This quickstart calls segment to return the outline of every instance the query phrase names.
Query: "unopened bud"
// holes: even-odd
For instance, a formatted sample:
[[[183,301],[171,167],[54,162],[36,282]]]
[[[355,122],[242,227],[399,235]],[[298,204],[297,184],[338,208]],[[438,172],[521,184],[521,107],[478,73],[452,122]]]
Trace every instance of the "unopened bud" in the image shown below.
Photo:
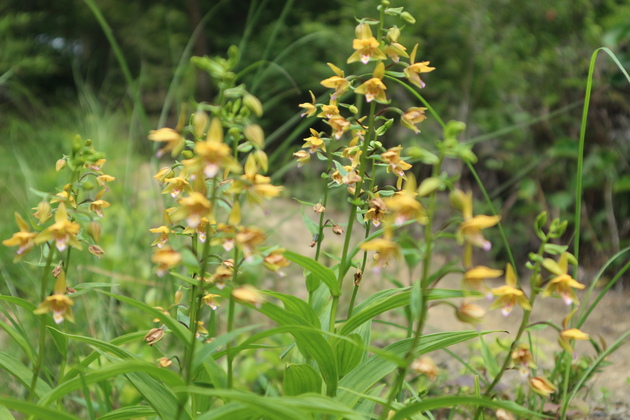
[[[263,114],[263,108],[261,103],[259,99],[253,95],[247,93],[243,98],[243,104],[258,117],[261,117]]]
[[[158,363],[158,367],[169,367],[172,363],[172,362],[169,358],[165,357],[161,357],[160,359],[157,359]]]
[[[187,159],[192,159],[194,156],[193,152],[189,150],[184,150],[182,153],[183,157]]]
[[[91,221],[88,226],[87,229],[88,233],[93,239],[96,243],[98,243],[100,239],[101,233],[101,226],[98,222],[94,221]]]
[[[56,165],[56,172],[58,172],[66,166],[66,159],[60,158],[62,159],[57,160]]]
[[[209,123],[209,118],[206,112],[201,110],[197,110],[193,116],[193,127],[195,138],[201,138],[204,134],[207,127]]]
[[[178,290],[175,294],[175,298],[174,303],[175,305],[179,304],[182,298],[183,294],[184,293],[180,290]]]
[[[416,22],[416,20],[409,12],[403,11],[400,16],[404,21],[411,24],[415,24]]]
[[[530,378],[529,383],[529,388],[534,392],[544,397],[547,397],[558,390],[558,388],[550,382],[547,378],[540,376]]]
[[[348,108],[349,111],[353,114],[357,114],[358,112],[358,108],[356,106],[352,105],[351,104]]]
[[[246,139],[249,141],[259,149],[264,148],[264,133],[262,129],[259,125],[255,124],[251,124],[246,126],[243,133]]]
[[[38,219],[39,220],[38,225],[40,225],[47,221],[51,216],[51,207],[47,200],[45,200],[40,202],[35,210],[34,217]]]
[[[482,319],[486,312],[485,309],[478,305],[470,303],[463,303],[455,312],[456,316],[461,322],[475,325],[481,323]]]

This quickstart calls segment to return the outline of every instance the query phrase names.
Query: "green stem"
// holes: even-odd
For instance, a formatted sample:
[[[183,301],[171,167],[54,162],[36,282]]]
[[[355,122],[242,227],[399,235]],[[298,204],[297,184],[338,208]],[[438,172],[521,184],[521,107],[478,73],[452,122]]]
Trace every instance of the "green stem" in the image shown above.
[[[325,212],[321,212],[319,220],[319,228],[316,248],[315,259],[318,262],[319,258],[323,236],[324,222]],[[332,148],[332,138],[328,147],[328,156],[326,174],[330,174],[330,171],[332,167],[332,159],[333,155]],[[326,179],[325,182],[324,196],[323,197],[322,205],[325,209],[327,205],[329,191],[328,184],[328,179]],[[309,298],[310,301],[310,295]]]
[[[43,361],[46,333],[46,313],[39,316],[40,320],[39,343],[37,359],[33,369],[33,374],[30,389],[29,399],[34,401],[35,395],[36,395],[35,390],[41,369]],[[46,262],[45,267],[42,274],[40,296],[42,302],[46,299],[48,292],[48,275],[55,251],[55,249],[51,242],[47,242],[49,253]]]
[[[234,356],[232,353],[232,339],[226,344],[227,358],[227,388],[232,390],[233,384],[233,364]],[[230,295],[228,307],[227,333],[228,335],[233,329],[234,321],[235,301],[231,292]],[[234,268],[232,282],[235,286],[238,270],[238,247],[234,247]]]

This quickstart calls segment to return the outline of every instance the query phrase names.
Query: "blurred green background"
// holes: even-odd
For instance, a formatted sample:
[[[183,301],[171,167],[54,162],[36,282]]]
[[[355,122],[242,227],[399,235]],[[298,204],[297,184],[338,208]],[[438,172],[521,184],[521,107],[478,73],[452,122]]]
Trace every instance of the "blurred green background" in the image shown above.
[[[145,137],[148,130],[163,125],[175,126],[181,103],[212,101],[214,88],[206,76],[189,64],[189,55],[225,56],[229,45],[240,46],[242,81],[264,103],[265,115],[260,122],[267,132],[272,171],[287,166],[311,122],[300,119],[297,104],[310,100],[309,89],[319,96],[324,90],[318,82],[332,75],[326,61],[345,67],[357,18],[376,15],[376,1],[357,0],[281,1],[139,0],[4,0],[0,6],[0,203],[2,240],[14,232],[13,211],[26,215],[38,200],[33,190],[52,191],[65,181],[54,172],[54,163],[68,149],[76,133],[93,140],[96,147],[110,155],[105,172],[117,177],[104,226],[106,256],[101,266],[107,273],[123,273],[136,283],[151,282],[148,228],[161,223],[159,191],[151,179],[151,146]],[[523,2],[504,0],[392,1],[392,6],[403,6],[418,20],[404,30],[401,42],[409,48],[419,43],[418,59],[430,60],[436,71],[426,76],[427,86],[421,93],[445,120],[456,119],[468,124],[464,141],[474,141],[479,173],[497,208],[502,208],[507,231],[521,257],[537,245],[530,226],[537,212],[548,210],[552,216],[571,217],[573,208],[577,147],[590,54],[601,45],[609,47],[626,68],[630,68],[630,4],[624,0],[566,0]],[[617,67],[603,54],[597,63],[587,129],[581,263],[587,271],[597,270],[608,257],[630,243],[630,88]],[[1,248],[0,269],[5,281],[0,291],[15,293],[35,285],[30,266],[11,264],[13,250]],[[442,134],[437,124],[429,118],[416,139],[407,132],[396,133],[395,143],[428,145]],[[450,167],[451,172],[462,172],[461,187],[475,189],[475,183],[465,167]],[[303,172],[293,181],[317,184],[317,177]],[[291,197],[301,192],[287,181]],[[428,169],[417,168],[417,177],[427,176]],[[505,251],[496,246],[497,258]]]

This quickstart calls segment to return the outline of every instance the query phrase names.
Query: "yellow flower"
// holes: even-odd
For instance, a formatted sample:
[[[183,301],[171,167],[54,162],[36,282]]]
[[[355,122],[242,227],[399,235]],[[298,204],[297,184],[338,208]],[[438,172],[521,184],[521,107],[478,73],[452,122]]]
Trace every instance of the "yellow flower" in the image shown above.
[[[172,363],[172,362],[169,358],[165,357],[160,357],[162,358],[157,359],[158,365],[158,367],[169,367]]]
[[[584,289],[586,286],[578,282],[568,274],[568,253],[563,253],[557,263],[550,259],[545,259],[543,262],[544,267],[549,271],[556,275],[548,284],[542,294],[543,298],[552,295],[559,295],[563,300],[566,305],[570,305],[574,302],[580,304],[573,289]]]
[[[209,306],[212,310],[216,310],[217,309],[219,305],[216,301],[215,298],[220,297],[220,295],[208,293],[206,293],[203,297],[202,299],[205,304]]]
[[[367,251],[375,251],[376,253],[374,257],[375,263],[375,271],[380,272],[380,270],[387,266],[389,261],[393,258],[397,258],[400,254],[399,248],[398,244],[389,239],[383,238],[377,238],[372,240],[365,242],[360,245],[360,249]]]
[[[330,104],[322,106],[322,112],[316,116],[320,118],[330,118],[337,115],[341,115],[338,107],[335,101],[331,100]]]
[[[238,180],[234,181],[228,191],[231,193],[238,193],[242,191],[246,191],[246,198],[251,203],[262,204],[264,199],[276,198],[284,188],[281,186],[275,186],[271,184],[271,178],[258,174],[258,167],[254,155],[250,154],[245,165],[245,173]]]
[[[157,245],[158,248],[162,248],[167,241],[168,243],[169,238],[169,234],[172,233],[171,229],[164,225],[157,228],[152,228],[151,227],[150,232],[155,233],[160,233],[159,237],[155,240],[154,239],[153,243],[150,245],[153,246]]]
[[[450,195],[451,202],[455,208],[461,211],[464,219],[457,230],[456,235],[458,242],[465,244],[464,255],[464,266],[469,267],[472,263],[472,245],[476,246],[488,251],[491,249],[492,244],[483,237],[482,230],[496,225],[500,221],[500,216],[492,216],[480,215],[473,217],[472,200],[472,192],[466,193],[460,190],[454,190]]]
[[[384,216],[388,211],[387,206],[383,200],[378,195],[375,198],[369,201],[370,208],[366,213],[364,217],[365,221],[372,221],[372,224],[376,227],[380,226],[381,223]]]
[[[280,277],[284,277],[284,273],[279,269],[286,267],[291,263],[286,259],[283,254],[285,250],[281,248],[273,251],[263,258],[263,265],[269,270],[278,273]]]
[[[230,147],[223,142],[223,130],[221,122],[218,118],[214,118],[211,122],[205,141],[199,141],[195,143],[194,152],[198,155],[197,158],[182,162],[186,166],[191,169],[191,172],[196,172],[200,169],[207,178],[215,178],[221,168],[235,172],[240,172],[240,166],[233,156]]]
[[[412,165],[404,161],[400,156],[403,147],[399,145],[399,146],[388,149],[387,151],[381,154],[381,157],[384,162],[388,164],[387,172],[393,172],[397,177],[401,178],[405,178],[404,172],[412,167]]]
[[[210,201],[202,194],[195,191],[190,195],[179,200],[179,206],[170,216],[173,221],[177,221],[185,219],[189,227],[195,228],[200,224],[203,217],[210,217],[212,210]]]
[[[264,241],[266,237],[262,230],[252,227],[244,228],[237,232],[235,236],[235,241],[237,245],[243,252],[246,259],[251,259],[255,250],[256,246],[260,244]]]
[[[344,117],[340,116],[333,116],[328,120],[328,124],[330,125],[333,130],[333,134],[336,139],[340,139],[343,134],[350,128],[350,123]]]
[[[157,130],[150,130],[148,140],[167,143],[164,147],[157,152],[157,158],[162,157],[166,152],[170,151],[172,156],[174,157],[182,151],[185,145],[185,141],[181,134],[170,128],[165,127]]]
[[[408,111],[403,114],[401,118],[401,122],[403,126],[410,129],[417,134],[421,131],[415,125],[427,119],[425,112],[427,108],[423,107],[410,107]]]
[[[540,376],[530,378],[529,383],[529,388],[534,392],[544,397],[547,397],[553,393],[557,392],[558,388],[554,385],[547,379],[547,378]]]
[[[214,284],[221,291],[225,286],[226,281],[230,279],[234,276],[234,271],[232,267],[224,261],[224,263],[218,267],[213,275],[211,275],[207,281]]]
[[[111,182],[115,180],[115,177],[105,174],[96,177],[97,182],[100,187],[105,188],[106,192],[108,189],[106,185],[106,183]]]
[[[482,291],[486,289],[482,281],[486,279],[496,278],[502,275],[504,271],[489,268],[485,266],[476,266],[467,270],[464,275],[464,284],[469,288],[473,290]]]
[[[301,114],[301,117],[308,116],[306,117],[310,117],[312,116],[317,112],[317,108],[315,104],[316,99],[315,98],[314,94],[309,90],[312,99],[312,103],[305,103],[299,104],[299,107],[304,108],[305,112]]]
[[[325,152],[326,150],[325,143],[318,132],[310,127],[311,137],[305,138],[305,142],[302,147],[306,148],[306,147],[310,148],[309,153],[315,153],[319,149]]]
[[[52,214],[50,204],[46,200],[42,200],[34,210],[36,210],[33,216],[39,220],[37,225],[41,225],[51,218]]]
[[[178,197],[182,192],[186,192],[188,194],[192,194],[192,189],[187,179],[186,180],[187,173],[183,169],[178,177],[169,178],[165,178],[164,181],[167,185],[162,192],[163,195],[169,193],[174,198]]]
[[[16,256],[14,262],[18,261],[31,251],[35,244],[34,239],[38,234],[35,232],[30,232],[29,226],[16,211],[15,218],[20,231],[13,234],[11,238],[2,241],[4,246],[11,247],[17,246]]]
[[[74,319],[71,308],[75,304],[66,294],[66,280],[64,271],[62,269],[55,283],[54,293],[46,298],[33,312],[36,314],[44,314],[52,310],[54,322],[59,325],[64,319],[74,322]]]
[[[589,335],[576,328],[572,328],[570,329],[565,329],[560,332],[558,340],[559,345],[565,350],[569,353],[573,353],[573,348],[571,344],[571,340],[587,340],[591,337]]]
[[[490,309],[494,309],[498,307],[502,307],[501,311],[504,316],[508,316],[516,304],[517,304],[526,310],[531,310],[531,306],[527,298],[522,290],[516,288],[516,284],[517,282],[515,273],[512,265],[508,263],[506,267],[506,285],[491,290],[492,294],[499,297],[491,306]]]
[[[306,163],[310,161],[310,153],[307,152],[303,150],[294,153],[293,156],[295,156],[297,160],[298,164],[298,168],[302,166]]]
[[[407,58],[406,48],[402,45],[397,42],[400,35],[400,29],[395,26],[388,30],[386,38],[389,43],[385,48],[385,53],[396,63],[398,63],[400,59],[400,56]]]
[[[371,59],[378,60],[382,60],[386,58],[386,56],[379,48],[379,43],[374,36],[373,38],[369,25],[365,23],[361,23],[355,28],[356,39],[353,40],[353,49],[357,50],[348,58],[347,63],[359,61],[366,65]]]
[[[343,71],[331,63],[326,64],[332,69],[335,74],[335,76],[329,78],[322,81],[321,84],[326,87],[331,89],[335,89],[334,93],[331,96],[331,100],[336,100],[347,91],[350,85],[350,84],[346,78]]]
[[[178,252],[169,247],[164,247],[155,251],[152,257],[152,262],[157,264],[157,275],[161,278],[166,272],[166,271],[176,266],[180,263],[182,259],[182,255]]]
[[[264,296],[256,288],[250,285],[246,284],[233,290],[232,291],[232,296],[238,300],[244,302],[249,303],[259,308],[264,301]]]
[[[55,214],[55,223],[40,233],[34,240],[35,244],[39,244],[47,241],[53,239],[55,242],[57,249],[61,252],[65,251],[68,245],[82,250],[82,248],[76,237],[81,227],[78,223],[69,221],[64,203],[60,203]]]
[[[423,73],[427,73],[436,69],[433,67],[429,67],[430,61],[419,62],[415,63],[415,58],[418,46],[418,44],[416,44],[410,56],[410,65],[404,69],[405,75],[410,82],[420,88],[423,88],[427,85],[421,80],[419,75]]]
[[[94,212],[96,213],[98,217],[103,217],[102,209],[105,208],[110,207],[110,203],[106,201],[101,199],[102,195],[104,194],[105,190],[101,190],[96,196],[94,201],[92,201],[89,205],[89,210]]]
[[[382,80],[385,74],[385,70],[383,62],[380,62],[376,67],[373,74],[373,77],[355,89],[355,93],[365,95],[368,103],[374,100],[380,103],[386,103],[387,99],[385,93],[386,87]]]
[[[400,225],[406,221],[416,219],[419,223],[424,224],[428,221],[425,210],[421,203],[416,198],[416,185],[415,178],[411,173],[410,175],[405,183],[404,189],[396,192],[393,196],[384,199],[387,208],[393,215],[395,225]]]
[[[160,184],[164,183],[166,178],[168,178],[173,177],[174,173],[172,168],[170,167],[163,167],[152,177],[157,180]]]
[[[521,376],[525,377],[529,375],[529,369],[536,369],[537,367],[532,354],[527,344],[520,343],[514,351],[510,355],[512,361],[512,365],[518,365]]]

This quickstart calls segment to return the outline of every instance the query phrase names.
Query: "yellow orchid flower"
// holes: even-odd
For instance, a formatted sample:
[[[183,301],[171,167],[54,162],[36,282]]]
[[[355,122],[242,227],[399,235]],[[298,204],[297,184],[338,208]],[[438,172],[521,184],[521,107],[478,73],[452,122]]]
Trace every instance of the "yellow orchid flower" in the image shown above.
[[[355,28],[356,39],[353,40],[353,49],[357,50],[348,58],[347,63],[359,61],[366,65],[371,59],[378,60],[382,60],[386,59],[386,55],[379,49],[380,44],[372,34],[370,27],[367,23],[362,22]]]
[[[421,131],[415,126],[427,118],[425,114],[427,107],[411,107],[402,115],[401,120],[402,125],[407,128],[413,130],[417,135]]]
[[[559,295],[563,300],[566,305],[570,305],[574,302],[579,305],[579,302],[575,294],[574,289],[584,289],[585,285],[578,282],[568,274],[568,254],[563,252],[557,263],[551,259],[546,259],[543,261],[543,265],[547,270],[556,275],[548,284],[542,294],[543,298],[552,295]]]
[[[504,316],[508,316],[513,309],[517,304],[525,310],[531,311],[531,306],[525,294],[522,290],[516,288],[516,276],[513,267],[508,263],[506,267],[506,285],[495,288],[491,290],[492,294],[499,297],[490,307],[490,309],[494,309],[498,307],[502,307],[501,311]]]
[[[14,262],[18,261],[31,251],[35,244],[34,239],[38,234],[35,232],[30,232],[29,226],[16,211],[15,218],[20,231],[13,234],[11,238],[2,241],[3,245],[9,247],[13,247],[17,246],[16,256]]]
[[[56,324],[59,324],[66,319],[74,323],[74,319],[71,308],[75,303],[65,294],[67,289],[65,274],[62,269],[55,283],[54,293],[46,298],[33,312],[36,314],[44,314],[52,310],[54,320]]]
[[[365,95],[368,103],[374,100],[380,103],[386,103],[387,99],[385,93],[386,87],[382,80],[385,74],[385,70],[383,62],[379,62],[374,71],[373,77],[355,89],[355,93]]]
[[[415,63],[415,58],[418,47],[418,44],[416,44],[409,58],[411,64],[404,69],[404,73],[408,80],[413,84],[420,88],[424,88],[426,85],[424,81],[422,81],[419,75],[423,73],[427,73],[436,69],[433,67],[429,67],[430,61],[419,62]]]
[[[53,239],[55,242],[57,249],[62,253],[68,246],[72,246],[78,249],[82,249],[81,245],[78,241],[76,237],[81,227],[78,223],[69,221],[64,202],[61,202],[55,214],[55,223],[43,231],[36,237],[34,239],[35,244],[39,244],[47,241]]]
[[[317,112],[317,108],[315,104],[316,99],[313,93],[309,90],[310,96],[311,94],[312,102],[310,103],[305,103],[299,104],[299,107],[304,108],[305,112],[301,114],[301,117],[305,117],[303,116],[309,117],[313,116]]]
[[[331,100],[335,101],[341,96],[348,90],[350,85],[349,81],[345,77],[344,72],[333,64],[331,63],[326,63],[333,71],[336,75],[324,80],[320,83],[325,87],[335,90],[331,96]]]

